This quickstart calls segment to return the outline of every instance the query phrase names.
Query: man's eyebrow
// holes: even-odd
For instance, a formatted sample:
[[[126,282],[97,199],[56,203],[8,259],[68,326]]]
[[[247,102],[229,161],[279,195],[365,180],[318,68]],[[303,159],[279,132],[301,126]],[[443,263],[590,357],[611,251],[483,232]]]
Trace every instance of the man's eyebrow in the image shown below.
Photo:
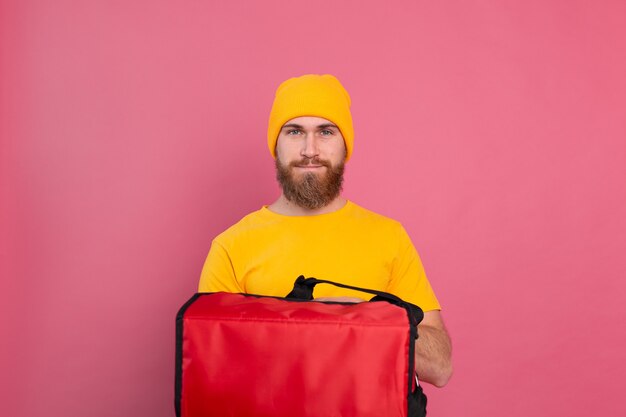
[[[304,128],[300,125],[293,123],[289,123],[291,124],[286,124],[282,126],[281,130],[287,128],[291,128],[302,129]]]
[[[282,126],[281,131],[282,129],[291,128],[300,129],[304,129],[303,126],[295,123],[290,123]],[[326,129],[330,127],[331,128],[339,129],[335,124],[329,123],[325,123],[327,124],[321,124],[316,126],[317,129]]]

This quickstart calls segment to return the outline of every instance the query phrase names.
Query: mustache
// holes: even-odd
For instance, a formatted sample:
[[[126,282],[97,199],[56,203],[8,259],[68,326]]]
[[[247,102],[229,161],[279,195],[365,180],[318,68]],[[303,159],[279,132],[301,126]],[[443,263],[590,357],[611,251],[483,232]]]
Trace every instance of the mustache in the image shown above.
[[[319,165],[324,166],[330,168],[332,165],[329,161],[317,158],[318,157],[309,158],[305,157],[298,161],[292,161],[289,165],[290,167],[294,167],[312,165]]]

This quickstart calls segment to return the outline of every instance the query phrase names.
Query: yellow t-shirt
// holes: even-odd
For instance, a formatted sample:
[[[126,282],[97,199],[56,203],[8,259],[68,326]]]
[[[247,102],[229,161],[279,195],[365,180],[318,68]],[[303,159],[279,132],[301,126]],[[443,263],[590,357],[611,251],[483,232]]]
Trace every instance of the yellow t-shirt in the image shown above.
[[[291,291],[295,279],[300,275],[389,292],[428,311],[441,309],[425,274],[420,258],[404,228],[396,221],[370,211],[348,201],[344,207],[335,212],[313,216],[285,216],[270,211],[266,206],[248,215],[214,239],[200,278],[199,292],[237,292],[284,297]],[[350,296],[370,299],[371,295],[326,284],[317,284],[314,293],[314,297]]]

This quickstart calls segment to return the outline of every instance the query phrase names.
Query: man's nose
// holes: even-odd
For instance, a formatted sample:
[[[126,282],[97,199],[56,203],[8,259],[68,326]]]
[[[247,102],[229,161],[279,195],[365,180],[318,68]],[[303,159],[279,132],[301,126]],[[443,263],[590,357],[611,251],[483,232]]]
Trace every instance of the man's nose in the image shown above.
[[[313,134],[307,134],[305,138],[302,150],[301,155],[308,158],[312,158],[318,156],[319,152],[318,145],[317,141]]]

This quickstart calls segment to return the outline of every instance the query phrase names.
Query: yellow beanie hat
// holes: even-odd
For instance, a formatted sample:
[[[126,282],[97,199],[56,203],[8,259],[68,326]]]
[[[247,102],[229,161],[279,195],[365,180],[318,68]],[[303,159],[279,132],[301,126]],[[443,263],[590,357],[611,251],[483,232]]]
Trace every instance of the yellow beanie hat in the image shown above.
[[[268,129],[268,146],[272,156],[276,158],[275,150],[278,136],[283,125],[288,121],[294,118],[304,116],[312,116],[324,118],[336,124],[343,136],[346,148],[346,161],[352,155],[354,134],[351,114],[350,110],[351,100],[349,95],[337,78],[331,75],[322,75],[310,74],[286,80],[276,90],[275,98],[270,115]]]

